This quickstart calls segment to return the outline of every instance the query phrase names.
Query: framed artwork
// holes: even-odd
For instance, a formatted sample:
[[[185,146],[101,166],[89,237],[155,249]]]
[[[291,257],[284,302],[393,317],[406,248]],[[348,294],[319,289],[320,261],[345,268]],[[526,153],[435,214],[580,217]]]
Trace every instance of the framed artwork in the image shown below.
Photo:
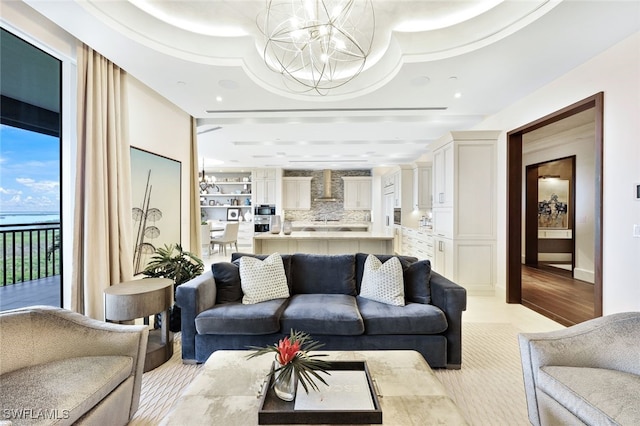
[[[569,180],[553,178],[538,179],[538,227],[548,229],[568,229],[569,199]]]
[[[227,211],[227,221],[239,221],[240,212],[240,208],[228,208]]]
[[[166,245],[177,244],[181,243],[181,162],[137,148],[131,146],[131,173],[134,234],[134,273],[138,274],[143,271],[157,248]]]

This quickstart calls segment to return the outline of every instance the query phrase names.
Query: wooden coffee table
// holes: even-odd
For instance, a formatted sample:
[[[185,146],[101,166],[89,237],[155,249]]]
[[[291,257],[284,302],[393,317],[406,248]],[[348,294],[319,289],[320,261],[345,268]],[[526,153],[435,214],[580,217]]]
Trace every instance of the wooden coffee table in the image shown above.
[[[215,351],[205,364],[201,373],[175,402],[168,415],[161,425],[257,425],[261,400],[260,395],[265,377],[269,370],[274,357],[267,355],[247,360],[246,356],[251,351]],[[371,375],[377,385],[378,397],[383,414],[383,425],[427,425],[431,424],[464,425],[468,424],[460,411],[421,355],[414,351],[326,351],[327,360],[345,361],[366,360]]]

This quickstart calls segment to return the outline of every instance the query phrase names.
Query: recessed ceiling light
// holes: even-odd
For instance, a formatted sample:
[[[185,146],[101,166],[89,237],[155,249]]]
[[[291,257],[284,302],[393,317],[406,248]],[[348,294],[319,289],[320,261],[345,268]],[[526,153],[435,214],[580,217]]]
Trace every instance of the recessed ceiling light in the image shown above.
[[[454,98],[458,99],[462,97],[462,93],[458,92],[457,92],[455,93],[454,94]]]
[[[222,101],[222,97],[220,96],[216,96],[216,100],[217,102],[221,102]]]

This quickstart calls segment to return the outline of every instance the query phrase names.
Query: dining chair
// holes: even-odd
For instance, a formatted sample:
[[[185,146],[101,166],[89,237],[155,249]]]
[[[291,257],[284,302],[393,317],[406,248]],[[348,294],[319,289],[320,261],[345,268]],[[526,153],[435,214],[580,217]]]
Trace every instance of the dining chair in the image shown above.
[[[212,237],[210,241],[213,250],[217,244],[220,247],[217,252],[227,254],[226,249],[227,244],[228,246],[235,245],[236,252],[238,252],[237,239],[238,238],[239,222],[228,222],[225,227],[224,231],[220,236]]]

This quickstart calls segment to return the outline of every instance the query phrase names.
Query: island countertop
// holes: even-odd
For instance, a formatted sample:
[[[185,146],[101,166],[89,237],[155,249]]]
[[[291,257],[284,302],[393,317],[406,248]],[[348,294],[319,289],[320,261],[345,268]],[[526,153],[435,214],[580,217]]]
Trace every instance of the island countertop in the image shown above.
[[[275,234],[268,232],[258,233],[254,234],[254,240],[291,239],[295,240],[299,239],[310,240],[317,240],[336,239],[340,240],[345,239],[368,239],[389,240],[393,240],[394,237],[392,233],[383,232],[365,231],[293,231],[289,236],[282,233]]]
[[[332,254],[355,253],[360,252],[382,254],[393,254],[393,243],[394,237],[392,233],[371,231],[362,232],[354,231],[293,231],[290,235],[278,234],[273,234],[269,232],[254,234],[254,254],[270,254],[276,252],[283,254],[301,253]]]

